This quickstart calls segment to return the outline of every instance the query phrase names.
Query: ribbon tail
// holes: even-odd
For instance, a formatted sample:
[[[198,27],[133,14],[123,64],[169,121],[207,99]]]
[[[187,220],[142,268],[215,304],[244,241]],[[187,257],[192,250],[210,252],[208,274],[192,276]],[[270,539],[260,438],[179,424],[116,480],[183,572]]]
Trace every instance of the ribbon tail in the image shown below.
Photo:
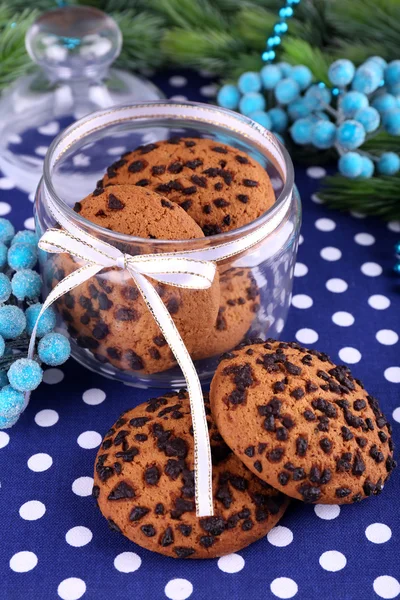
[[[194,365],[183,341],[165,305],[151,283],[141,274],[132,271],[127,267],[142,296],[175,356],[177,361],[183,372],[187,385],[190,403],[194,436],[194,456],[196,503],[196,512],[198,517],[213,516],[212,473],[211,450],[202,390],[200,382]]]

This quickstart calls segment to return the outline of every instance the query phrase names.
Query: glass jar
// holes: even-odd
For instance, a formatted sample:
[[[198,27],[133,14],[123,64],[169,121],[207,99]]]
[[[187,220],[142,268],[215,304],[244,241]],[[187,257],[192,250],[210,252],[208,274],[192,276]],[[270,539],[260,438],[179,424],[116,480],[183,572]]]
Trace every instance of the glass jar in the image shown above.
[[[188,102],[151,102],[96,112],[80,120],[60,134],[49,149],[44,166],[44,174],[37,191],[35,210],[36,229],[39,236],[48,228],[58,226],[48,208],[46,193],[62,213],[83,230],[131,255],[201,250],[212,246],[217,247],[255,232],[270,229],[264,239],[250,248],[217,263],[217,276],[209,290],[180,289],[169,285],[153,283],[175,322],[194,361],[202,384],[210,382],[220,355],[231,350],[245,339],[279,337],[283,329],[290,304],[301,217],[300,199],[294,184],[292,162],[286,150],[270,132],[247,117],[218,107]],[[114,157],[143,144],[175,136],[208,138],[231,145],[247,153],[264,167],[270,176],[276,198],[275,204],[257,220],[235,230],[208,237],[173,241],[137,238],[103,228],[86,220],[70,208],[92,191]],[[73,358],[93,371],[138,387],[179,387],[185,384],[183,374],[177,366],[172,353],[127,271],[112,267],[105,270],[60,298],[56,304],[61,326],[69,332]],[[84,264],[82,260],[65,253],[56,255],[41,252],[41,265],[46,295],[57,282]]]

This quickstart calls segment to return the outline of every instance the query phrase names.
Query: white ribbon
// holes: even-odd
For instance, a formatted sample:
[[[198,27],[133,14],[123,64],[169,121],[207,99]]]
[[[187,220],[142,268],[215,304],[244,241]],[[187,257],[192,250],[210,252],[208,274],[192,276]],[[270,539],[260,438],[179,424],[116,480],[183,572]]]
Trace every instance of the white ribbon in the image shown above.
[[[213,516],[212,477],[211,453],[208,430],[201,386],[195,367],[180,335],[166,307],[148,277],[155,281],[182,288],[202,290],[211,287],[216,271],[216,263],[244,252],[262,241],[282,223],[290,207],[291,191],[274,206],[268,219],[254,230],[238,239],[199,250],[131,256],[122,252],[117,248],[91,235],[77,225],[59,206],[45,186],[44,188],[47,205],[55,220],[64,229],[48,229],[39,241],[39,248],[50,253],[68,253],[85,261],[85,265],[68,275],[55,286],[44,302],[31,336],[28,355],[31,359],[34,353],[37,324],[44,311],[61,296],[94,276],[104,268],[115,267],[128,271],[176,358],[185,378],[189,395],[193,425],[196,504],[197,516]],[[98,113],[91,125],[92,129],[99,128],[97,121],[103,126],[113,121],[113,113]],[[52,167],[65,150],[67,136],[77,136],[73,126],[59,143],[58,154],[53,160]],[[134,114],[138,107],[130,107]]]

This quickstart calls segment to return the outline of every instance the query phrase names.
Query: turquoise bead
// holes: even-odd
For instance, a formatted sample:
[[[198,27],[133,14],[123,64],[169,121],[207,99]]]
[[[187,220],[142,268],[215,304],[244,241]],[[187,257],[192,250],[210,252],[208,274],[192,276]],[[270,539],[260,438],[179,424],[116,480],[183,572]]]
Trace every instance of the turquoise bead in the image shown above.
[[[394,272],[398,275],[400,275],[400,262],[396,264],[393,268]]]
[[[354,120],[347,120],[340,124],[337,130],[337,142],[343,149],[348,150],[353,150],[357,148],[363,144],[365,140],[365,131],[362,125],[358,122]]]
[[[12,245],[16,243],[28,243],[33,245],[36,246],[38,242],[37,236],[35,232],[28,230],[22,230],[18,232],[17,232],[13,238],[11,242],[11,246]]]
[[[321,87],[317,84],[313,84],[315,85],[310,86],[305,93],[305,97],[308,104],[310,110],[316,110],[323,109],[325,104],[330,104],[331,100],[331,94],[330,90],[326,87]]]
[[[349,60],[345,59],[339,59],[331,64],[328,71],[328,77],[332,84],[340,88],[347,86],[352,80],[354,76],[355,72],[355,67],[353,63]]]
[[[70,355],[71,349],[69,340],[64,335],[57,333],[49,333],[41,339],[38,345],[38,352],[40,360],[44,363],[50,366],[58,366],[66,362]]]
[[[0,218],[0,242],[4,243],[5,244],[9,244],[13,238],[15,233],[15,231],[14,227],[9,220],[2,218]]]
[[[312,129],[314,124],[311,119],[305,118],[297,120],[291,127],[290,132],[292,137],[295,143],[301,145],[305,145],[311,142],[311,135]]]
[[[257,111],[253,113],[252,113],[248,116],[254,121],[269,130],[271,129],[271,120],[267,112],[263,111]]]
[[[12,292],[12,290],[11,283],[9,279],[4,273],[0,273],[0,303],[6,303],[9,298]]]
[[[20,392],[27,392],[32,391],[38,387],[42,381],[43,373],[42,369],[38,363],[31,359],[23,358],[15,361],[8,370],[8,378],[12,387]]]
[[[46,310],[41,317],[37,329],[37,335],[39,338],[42,337],[53,330],[56,324],[56,315],[53,308],[49,306]],[[26,325],[27,333],[31,335],[34,327],[38,318],[42,305],[41,303],[37,303],[30,306],[26,311]],[[0,315],[2,309],[0,307]],[[1,329],[0,332],[1,335]]]
[[[388,64],[386,60],[381,57],[377,56],[371,56],[373,57],[369,57],[366,62],[371,62],[369,61],[376,63],[383,71],[386,69],[387,65]]]
[[[293,66],[286,62],[279,62],[277,65],[281,72],[283,77],[289,77]]]
[[[386,93],[378,96],[372,101],[372,105],[381,115],[391,109],[396,107],[396,100],[395,96],[391,94]]]
[[[394,60],[388,64],[385,70],[384,75],[385,83],[390,86],[396,85],[396,84],[400,83],[400,60]]]
[[[239,103],[240,97],[240,93],[236,86],[231,84],[227,84],[222,86],[219,91],[217,97],[217,102],[221,107],[233,110],[237,109]]]
[[[20,416],[20,414],[18,414],[14,417],[8,417],[10,418],[0,416],[0,430],[9,428],[16,424]]]
[[[239,109],[241,113],[247,116],[257,111],[263,111],[266,106],[266,102],[264,97],[261,93],[255,92],[251,92],[244,95],[241,99],[239,103]]]
[[[340,157],[338,165],[340,173],[346,177],[351,178],[356,178],[361,174],[362,170],[362,157],[358,153],[352,152],[348,152]]]
[[[303,65],[294,66],[289,76],[294,79],[298,84],[301,90],[304,90],[309,87],[313,79],[313,75],[310,69]]]
[[[276,107],[269,110],[268,112],[271,122],[271,128],[273,132],[282,133],[287,129],[288,123],[288,117],[285,111],[282,108]]]
[[[351,91],[341,96],[339,103],[339,108],[343,113],[345,117],[353,117],[358,110],[367,106],[368,106],[368,99],[366,95],[361,93],[357,91]]]
[[[400,242],[397,242],[394,247],[395,254],[398,256],[400,256]]]
[[[310,109],[308,103],[305,98],[299,97],[288,105],[288,111],[290,118],[294,121],[298,119],[307,117],[310,113]]]
[[[355,113],[354,118],[357,121],[361,123],[367,133],[373,132],[379,127],[380,121],[380,114],[375,108],[371,107],[365,107],[360,109]]]
[[[394,108],[384,113],[382,119],[382,123],[386,131],[390,134],[394,136],[400,135],[400,108]]]
[[[20,336],[26,328],[26,318],[24,312],[19,307],[11,305],[5,305],[0,308],[0,335],[6,339],[14,339]]]
[[[18,416],[22,412],[24,405],[25,401],[24,396],[21,392],[14,389],[9,384],[0,390],[0,416],[7,419],[14,418]]]
[[[311,143],[315,146],[320,149],[327,149],[333,146],[335,141],[336,133],[336,127],[333,122],[327,121],[320,121],[313,125],[311,132]]]
[[[261,70],[260,74],[263,86],[266,89],[274,89],[279,80],[282,78],[282,74],[279,68],[275,65],[265,65]]]
[[[362,159],[362,168],[361,172],[359,176],[362,178],[366,179],[371,178],[374,172],[374,164],[372,160],[367,157],[363,156]]]
[[[6,266],[7,262],[7,257],[8,249],[6,245],[2,242],[0,242],[0,268],[4,268]]]
[[[400,167],[400,158],[396,153],[392,152],[384,152],[380,157],[377,166],[379,173],[383,175],[393,175],[399,171]]]
[[[16,243],[9,248],[7,256],[9,265],[12,269],[17,271],[23,269],[30,269],[36,265],[37,259],[37,247],[31,244],[23,243]]]
[[[255,72],[246,72],[241,75],[238,80],[238,88],[242,94],[246,94],[252,92],[256,92],[260,91],[262,86],[260,74]]]
[[[284,105],[288,104],[294,100],[299,96],[300,91],[300,87],[297,82],[290,78],[284,78],[278,82],[275,88],[275,96],[278,102],[279,103]]]
[[[361,65],[356,71],[355,75],[352,82],[352,89],[361,93],[370,94],[374,92],[378,88],[383,75],[382,70],[374,63],[371,62],[366,64]]]

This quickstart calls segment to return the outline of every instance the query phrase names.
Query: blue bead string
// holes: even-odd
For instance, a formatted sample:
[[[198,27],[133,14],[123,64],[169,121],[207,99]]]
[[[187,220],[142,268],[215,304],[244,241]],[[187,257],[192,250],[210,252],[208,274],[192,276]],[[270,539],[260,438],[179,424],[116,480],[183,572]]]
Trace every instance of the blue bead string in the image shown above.
[[[281,44],[281,36],[288,32],[289,27],[286,20],[291,18],[294,13],[292,6],[299,4],[301,0],[286,0],[285,6],[280,9],[278,13],[281,20],[275,24],[273,28],[273,34],[266,40],[266,50],[262,54],[263,62],[270,63],[275,59],[276,55],[274,48]]]

